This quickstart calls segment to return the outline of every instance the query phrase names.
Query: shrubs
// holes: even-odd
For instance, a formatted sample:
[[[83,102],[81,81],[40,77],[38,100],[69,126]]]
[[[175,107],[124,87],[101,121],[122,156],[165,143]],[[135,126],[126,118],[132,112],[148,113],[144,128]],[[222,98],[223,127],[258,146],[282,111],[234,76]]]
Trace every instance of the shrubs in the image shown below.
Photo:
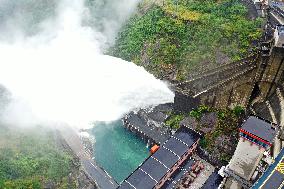
[[[55,183],[61,183],[62,179],[67,176],[71,171],[73,157],[67,152],[57,146],[53,133],[45,130],[44,133],[39,132],[35,132],[7,131],[1,134],[1,125],[0,127],[0,137],[9,143],[5,148],[0,148],[0,188],[11,189],[9,188],[33,189],[42,188],[42,183],[49,180],[53,181]]]
[[[28,179],[17,179],[12,181],[12,180],[4,182],[2,180],[2,184],[0,180],[0,188],[3,189],[41,189],[43,188],[41,182],[39,178],[32,178]]]
[[[178,115],[171,115],[169,119],[166,121],[166,125],[172,128],[172,129],[176,129],[175,130],[179,128],[180,127],[180,123],[184,118],[185,116],[181,114],[176,114]]]
[[[241,106],[235,106],[233,110],[233,113],[237,116],[239,116],[245,113],[245,111],[243,107]]]
[[[210,108],[204,105],[202,105],[196,110],[192,110],[189,114],[190,116],[196,118],[198,120],[200,119],[203,114],[210,111]]]
[[[187,1],[179,1],[177,6],[173,0],[165,0],[163,5],[155,5],[142,15],[134,15],[121,31],[118,36],[115,46],[109,49],[109,54],[116,56],[143,66],[158,77],[163,78],[165,70],[165,64],[171,64],[175,72],[175,79],[180,80],[184,80],[189,73],[194,71],[198,66],[219,63],[219,58],[216,54],[220,53],[227,57],[228,61],[235,61],[247,56],[251,42],[259,38],[261,34],[260,27],[263,20],[249,20],[246,18],[247,10],[242,4],[235,0],[227,0],[219,2],[213,1],[199,1],[195,0]]]
[[[200,19],[201,13],[200,13],[197,11],[193,11],[189,10],[186,6],[182,5],[183,4],[174,5],[172,1],[168,1],[165,5],[166,6],[162,6],[162,8],[166,14],[174,16],[181,20],[186,21],[196,21]]]
[[[202,139],[201,137],[199,144],[201,147],[201,148],[206,149],[207,148],[209,144],[208,139],[207,140],[204,136]]]
[[[227,137],[232,138],[236,138],[238,134],[238,130],[237,129],[239,124],[239,120],[241,119],[245,112],[244,108],[240,106],[236,106],[232,109],[220,109],[210,108],[206,106],[202,105],[201,106],[196,109],[197,110],[193,110],[188,114],[192,117],[196,119],[199,123],[198,130],[202,132],[202,131],[206,131],[203,137],[200,142],[201,147],[208,150],[209,152],[216,148],[216,144],[215,143],[217,139],[218,138],[225,138]],[[207,125],[202,124],[202,116],[206,116],[203,118],[206,118],[212,114],[213,113],[217,116],[217,120],[214,127],[210,126],[210,128],[209,129]]]

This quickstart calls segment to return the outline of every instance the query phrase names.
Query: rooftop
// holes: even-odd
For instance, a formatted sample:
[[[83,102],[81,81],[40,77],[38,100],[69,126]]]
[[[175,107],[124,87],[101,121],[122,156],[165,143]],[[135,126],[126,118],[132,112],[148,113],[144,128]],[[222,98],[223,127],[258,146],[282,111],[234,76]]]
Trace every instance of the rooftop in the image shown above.
[[[184,163],[184,165],[180,166],[182,167],[178,169],[173,175],[171,179],[172,180],[166,181],[166,182],[162,188],[163,189],[174,189],[176,185],[188,171],[190,171],[191,166],[193,165],[195,161],[193,159],[189,159],[188,161]]]
[[[219,175],[217,170],[215,170],[210,176],[205,183],[202,188],[203,189],[218,189],[219,185],[220,185],[222,180],[224,180],[222,179],[224,178]]]
[[[259,148],[259,146],[257,145],[252,145],[251,141],[245,140],[240,140],[235,151],[234,155],[230,161],[228,167],[235,174],[243,178],[244,179],[249,180],[252,176],[254,171],[262,157],[265,150],[264,148]]]
[[[181,128],[162,145],[154,154],[145,160],[143,164],[138,167],[119,187],[121,189],[133,188],[140,189],[149,189],[154,187],[166,174],[181,157],[200,137],[200,135],[196,133],[192,130],[187,128]]]
[[[241,128],[246,131],[269,142],[272,144],[276,134],[276,130],[274,126],[271,124],[256,117],[252,116],[250,116],[243,124]]]

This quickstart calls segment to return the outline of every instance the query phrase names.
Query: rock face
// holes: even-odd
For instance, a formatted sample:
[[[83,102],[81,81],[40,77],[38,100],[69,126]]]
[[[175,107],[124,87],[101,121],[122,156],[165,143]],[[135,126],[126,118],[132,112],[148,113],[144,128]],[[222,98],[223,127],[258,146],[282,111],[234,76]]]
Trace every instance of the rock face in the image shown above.
[[[175,112],[184,113],[190,112],[192,110],[196,108],[200,105],[200,99],[192,97],[192,96],[185,94],[181,93],[183,92],[176,91],[175,93],[174,104],[174,110]]]
[[[207,133],[212,131],[217,124],[218,117],[216,112],[211,112],[206,114],[205,114],[201,117],[200,122],[199,121],[200,126],[199,130],[204,133]]]
[[[198,122],[196,121],[197,120],[191,117],[186,117],[180,122],[180,126],[184,126],[192,129],[193,130],[197,130],[198,124]]]
[[[247,7],[248,11],[248,15],[247,15],[249,19],[253,20],[257,18],[258,17],[258,13],[256,7],[253,2],[254,1],[248,0],[241,0],[242,4]]]

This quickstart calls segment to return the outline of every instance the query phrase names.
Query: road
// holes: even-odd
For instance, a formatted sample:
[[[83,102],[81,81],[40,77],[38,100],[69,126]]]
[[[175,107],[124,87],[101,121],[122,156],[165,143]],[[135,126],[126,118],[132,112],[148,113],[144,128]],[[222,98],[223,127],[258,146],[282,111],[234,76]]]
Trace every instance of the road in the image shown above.
[[[95,162],[89,159],[81,159],[81,162],[84,169],[90,178],[91,176],[92,180],[94,180],[101,189],[116,189],[118,186],[118,184],[105,172],[99,167],[95,164]]]
[[[101,189],[115,189],[119,186],[118,185],[114,179],[109,175],[100,167],[98,166],[92,158],[91,154],[90,154],[85,150],[81,140],[76,131],[72,128],[66,125],[59,124],[61,125],[56,126],[63,138],[76,156],[79,158],[82,167],[85,172],[92,181],[96,183],[97,186]]]

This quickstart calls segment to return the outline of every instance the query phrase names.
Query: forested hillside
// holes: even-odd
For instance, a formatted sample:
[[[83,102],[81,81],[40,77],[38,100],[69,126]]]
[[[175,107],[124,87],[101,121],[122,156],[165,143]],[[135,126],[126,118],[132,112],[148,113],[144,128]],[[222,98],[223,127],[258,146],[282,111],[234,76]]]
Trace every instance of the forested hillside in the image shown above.
[[[116,56],[143,66],[149,71],[161,79],[180,80],[185,80],[189,73],[195,73],[201,69],[209,69],[217,65],[238,60],[248,55],[253,49],[253,44],[261,35],[262,19],[250,20],[248,17],[248,10],[239,0],[170,0],[159,1],[145,0],[140,3],[138,13],[132,16],[122,29],[117,38],[116,43],[109,51],[109,54]]]
[[[37,129],[27,128],[13,128],[0,125],[0,189],[19,189],[30,188],[37,189],[42,188],[45,186],[60,188],[75,188],[75,182],[67,176],[72,172],[72,167],[74,167],[73,161],[73,156],[65,149],[61,147],[60,141],[52,130],[38,126]]]

